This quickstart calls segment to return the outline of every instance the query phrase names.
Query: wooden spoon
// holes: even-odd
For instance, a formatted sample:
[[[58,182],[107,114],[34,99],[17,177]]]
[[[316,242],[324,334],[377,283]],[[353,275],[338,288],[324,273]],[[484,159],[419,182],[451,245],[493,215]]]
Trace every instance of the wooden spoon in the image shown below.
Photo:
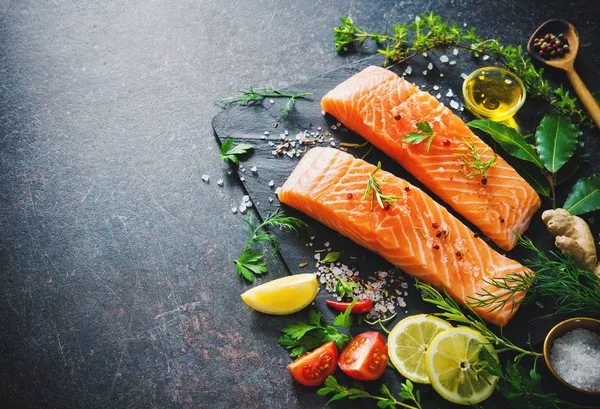
[[[555,19],[544,22],[533,34],[529,40],[527,46],[527,51],[537,60],[543,64],[566,71],[568,78],[578,97],[594,122],[599,129],[600,127],[600,107],[591,94],[575,70],[574,65],[579,46],[579,36],[573,25],[565,21]],[[562,33],[568,41],[570,50],[560,57],[552,59],[545,59],[536,52],[533,45],[535,38],[542,37],[549,32],[556,35]]]

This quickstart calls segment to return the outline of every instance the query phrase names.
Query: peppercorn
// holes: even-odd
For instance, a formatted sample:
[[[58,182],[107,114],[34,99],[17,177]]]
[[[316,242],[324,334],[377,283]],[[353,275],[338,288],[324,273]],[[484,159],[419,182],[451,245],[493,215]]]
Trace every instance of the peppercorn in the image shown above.
[[[410,190],[410,187],[408,186],[407,186],[403,189],[407,192],[411,191]]]
[[[500,223],[505,223],[505,219],[504,218],[500,218]]]
[[[435,235],[438,239],[439,238],[442,236],[442,232],[441,231],[438,231],[438,233],[437,231]]]
[[[488,181],[486,177],[483,177],[481,181],[482,184],[485,185],[486,185]]]
[[[433,222],[432,225],[433,228],[436,229],[440,226],[439,225],[437,222]]]
[[[438,250],[439,250],[440,246],[438,244],[434,244],[436,245],[433,245],[433,249]]]
[[[389,203],[386,203],[384,206],[384,210],[386,211],[390,209],[391,207]]]
[[[352,193],[348,193],[347,195],[347,199],[352,199],[353,198],[353,194]]]
[[[459,251],[458,251],[454,254],[458,257],[462,257],[464,255]]]
[[[399,114],[398,114],[394,116],[394,119],[397,121],[401,119],[401,115]]]
[[[444,139],[442,143],[443,143],[443,146],[450,146],[451,143],[450,140],[446,139]]]

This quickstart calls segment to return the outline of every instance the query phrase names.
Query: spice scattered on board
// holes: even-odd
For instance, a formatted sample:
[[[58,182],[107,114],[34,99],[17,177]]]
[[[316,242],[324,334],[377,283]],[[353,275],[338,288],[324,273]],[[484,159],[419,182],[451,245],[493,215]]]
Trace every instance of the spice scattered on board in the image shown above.
[[[553,367],[557,374],[570,384],[579,388],[590,391],[600,391],[600,336],[592,331],[585,329],[579,328],[571,331],[556,340],[553,345],[551,352],[551,362]]]

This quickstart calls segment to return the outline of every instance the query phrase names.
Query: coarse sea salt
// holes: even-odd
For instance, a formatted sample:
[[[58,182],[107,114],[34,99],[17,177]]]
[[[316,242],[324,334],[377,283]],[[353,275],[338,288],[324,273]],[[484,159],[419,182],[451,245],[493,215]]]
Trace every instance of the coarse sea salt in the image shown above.
[[[203,175],[202,174],[202,179],[205,183],[209,183],[210,178],[209,175],[205,175],[207,174]]]
[[[433,64],[430,62],[427,67],[428,70],[432,70],[433,68]]]
[[[440,61],[443,63],[447,63],[449,60],[449,58],[447,56],[443,55],[440,57]]]
[[[219,179],[218,181],[217,179],[217,184],[220,188],[221,187],[225,184],[224,183],[223,179]]]
[[[586,329],[578,328],[569,332],[555,341],[552,348],[550,357],[551,363],[556,373],[571,385],[590,391],[600,391],[600,335]]]
[[[459,103],[453,100],[450,101],[450,106],[454,109],[458,109],[459,107]]]

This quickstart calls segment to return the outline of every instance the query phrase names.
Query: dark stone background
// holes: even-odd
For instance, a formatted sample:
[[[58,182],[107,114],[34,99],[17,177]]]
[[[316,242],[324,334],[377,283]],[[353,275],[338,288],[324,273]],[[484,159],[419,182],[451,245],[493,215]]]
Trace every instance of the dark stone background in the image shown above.
[[[233,272],[232,264],[249,235],[241,216],[228,210],[241,202],[242,186],[219,158],[210,119],[221,110],[212,102],[248,85],[267,84],[282,88],[363,58],[368,52],[339,56],[332,45],[332,28],[340,17],[351,14],[359,25],[380,31],[398,21],[405,22],[430,9],[450,19],[476,27],[484,36],[500,36],[512,44],[524,44],[535,27],[548,18],[562,18],[575,24],[582,39],[577,68],[591,91],[598,90],[599,47],[592,42],[600,38],[595,2],[480,1],[382,2],[360,1],[86,1],[0,0],[0,261],[2,276],[0,303],[0,403],[11,408],[57,408],[76,407],[313,408],[326,406],[326,399],[292,381],[284,368],[290,358],[276,343],[280,328],[304,316],[274,317],[251,313],[238,295],[250,287]],[[265,280],[288,274],[283,264],[276,258]],[[210,185],[200,181],[203,174],[211,175]],[[221,177],[226,181],[222,189],[214,183]],[[341,407],[359,407],[358,403],[345,403]]]

